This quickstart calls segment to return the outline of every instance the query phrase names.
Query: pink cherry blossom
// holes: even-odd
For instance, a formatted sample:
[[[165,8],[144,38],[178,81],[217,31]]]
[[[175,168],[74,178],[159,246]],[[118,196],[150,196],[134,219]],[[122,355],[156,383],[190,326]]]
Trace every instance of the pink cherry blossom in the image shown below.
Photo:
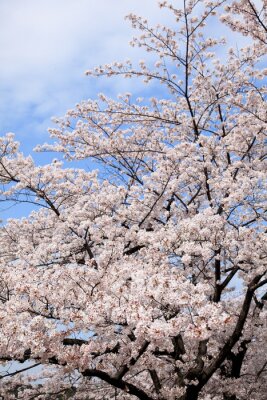
[[[127,18],[142,35],[133,39],[132,45],[144,48],[151,54],[136,67],[129,61],[103,65],[87,71],[87,75],[128,78],[140,78],[146,83],[160,84],[153,98],[134,98],[130,93],[120,94],[116,100],[100,93],[98,99],[82,101],[62,118],[56,118],[57,127],[49,130],[54,143],[39,146],[37,150],[58,152],[69,161],[89,160],[93,170],[70,168],[56,159],[49,165],[37,166],[31,157],[24,157],[11,133],[0,138],[0,160],[1,202],[34,204],[34,208],[28,217],[8,220],[1,228],[0,333],[0,397],[4,399],[62,399],[221,400],[265,400],[267,391],[266,330],[267,240],[266,236],[267,206],[266,173],[267,168],[266,129],[266,12],[266,0],[210,1],[186,0],[178,2],[160,1],[159,6],[170,13],[170,26],[150,26],[148,20],[131,14]],[[209,37],[206,29],[213,20],[221,21],[237,33],[249,37],[246,46],[237,50],[223,38]],[[217,51],[223,46],[228,46],[227,59]]]

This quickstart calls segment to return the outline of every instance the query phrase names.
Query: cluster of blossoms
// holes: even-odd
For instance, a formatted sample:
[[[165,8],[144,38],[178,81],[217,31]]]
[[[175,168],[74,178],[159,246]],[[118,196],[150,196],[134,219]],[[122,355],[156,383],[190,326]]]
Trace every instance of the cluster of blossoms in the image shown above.
[[[142,34],[132,44],[142,47],[155,56],[151,66],[143,60],[136,69],[130,62],[100,66],[86,74],[97,76],[141,77],[145,82],[160,83],[163,98],[133,99],[129,92],[113,100],[101,93],[98,100],[83,101],[61,118],[56,119],[57,128],[49,130],[54,144],[40,146],[38,150],[60,152],[68,161],[89,159],[99,170],[67,168],[59,160],[40,167],[22,154],[12,133],[0,138],[0,161],[1,201],[34,204],[34,211],[26,218],[9,220],[0,229],[0,364],[0,397],[4,399],[69,399],[214,400],[264,400],[266,395],[266,326],[267,244],[266,231],[267,211],[266,82],[267,70],[261,66],[267,51],[266,1],[260,1],[263,10],[250,0],[231,1],[226,0],[214,1],[184,0],[183,8],[177,9],[174,2],[160,1],[160,7],[168,10],[174,18],[175,27],[150,27],[148,21],[131,14],[127,17]],[[248,45],[238,51],[229,48],[227,60],[216,59],[216,46],[222,46],[226,40],[205,37],[206,27],[213,18],[218,18],[234,30],[249,36]],[[15,372],[9,369],[15,363]]]

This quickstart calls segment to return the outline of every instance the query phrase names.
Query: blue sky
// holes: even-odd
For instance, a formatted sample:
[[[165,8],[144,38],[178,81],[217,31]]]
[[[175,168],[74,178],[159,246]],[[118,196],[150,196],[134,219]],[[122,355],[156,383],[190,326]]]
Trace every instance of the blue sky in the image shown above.
[[[1,51],[0,74],[0,122],[1,134],[8,132],[15,132],[17,139],[21,142],[23,151],[28,154],[36,144],[45,142],[48,137],[47,128],[52,125],[51,116],[62,116],[68,108],[72,107],[82,99],[94,98],[98,92],[104,92],[114,96],[119,92],[131,90],[131,82],[126,82],[115,80],[100,80],[89,78],[84,75],[85,70],[102,63],[129,58],[138,60],[141,56],[139,50],[132,49],[128,44],[133,34],[131,27],[124,17],[128,12],[135,12],[142,15],[148,15],[152,21],[158,21],[162,19],[162,13],[158,9],[156,0],[49,0],[0,0],[0,45]]]
[[[132,90],[134,85],[131,81],[88,78],[83,72],[102,63],[130,58],[137,61],[143,57],[139,49],[134,49],[128,46],[134,32],[124,17],[131,12],[146,16],[153,22],[166,21],[170,17],[160,11],[157,5],[157,0],[11,0],[0,0],[0,134],[3,135],[8,132],[13,132],[21,144],[21,148],[25,155],[32,154],[38,164],[45,164],[54,158],[55,154],[39,153],[33,154],[32,149],[38,144],[48,141],[49,137],[47,129],[52,126],[51,117],[64,115],[66,111],[82,99],[95,98],[100,91],[114,97],[119,93]],[[1,203],[0,218],[19,217],[28,214],[32,207],[21,204],[15,207]]]

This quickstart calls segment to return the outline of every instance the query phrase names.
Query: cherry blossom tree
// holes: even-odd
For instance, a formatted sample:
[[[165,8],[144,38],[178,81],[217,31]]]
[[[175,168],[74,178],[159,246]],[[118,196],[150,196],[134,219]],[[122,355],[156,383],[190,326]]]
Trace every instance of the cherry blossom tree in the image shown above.
[[[265,104],[267,71],[264,67],[267,45],[266,1],[249,0],[227,1],[172,0],[159,3],[162,10],[170,12],[170,25],[151,27],[147,20],[132,14],[127,18],[142,34],[131,43],[148,51],[148,59],[135,68],[130,61],[95,68],[87,75],[141,79],[145,81],[157,95],[149,99],[134,98],[128,92],[114,100],[100,93],[98,100],[83,101],[57,121],[57,128],[49,130],[54,144],[41,146],[38,150],[58,152],[70,161],[88,160],[99,169],[87,170],[67,167],[62,161],[54,160],[50,165],[36,166],[32,158],[23,156],[12,134],[5,135],[0,142],[1,201],[33,204],[33,210],[27,218],[11,219],[1,227],[0,335],[1,399],[55,399],[228,400],[264,400],[267,392],[266,327],[267,242],[266,238],[267,202],[266,177],[267,158],[266,137],[267,108]],[[230,44],[236,42],[232,35],[247,36],[241,49],[229,47],[226,40],[207,36],[221,22],[232,29]]]

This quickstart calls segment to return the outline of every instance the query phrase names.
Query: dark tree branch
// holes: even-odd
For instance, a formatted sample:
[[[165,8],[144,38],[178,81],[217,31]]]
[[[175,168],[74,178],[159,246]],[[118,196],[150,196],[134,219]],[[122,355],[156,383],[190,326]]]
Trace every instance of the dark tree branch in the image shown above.
[[[147,394],[141,389],[130,383],[116,377],[112,377],[104,371],[100,371],[95,369],[88,369],[84,371],[83,370],[82,375],[85,377],[96,377],[108,383],[112,386],[122,390],[128,394],[136,396],[138,399],[143,400],[153,400],[153,397],[152,397]]]
[[[136,357],[132,357],[128,363],[123,365],[119,371],[117,372],[116,377],[118,379],[122,379],[127,372],[129,371],[130,367],[136,364],[136,363],[143,354],[144,354],[148,347],[150,343],[151,342],[146,341],[145,340],[143,344],[140,348]]]

